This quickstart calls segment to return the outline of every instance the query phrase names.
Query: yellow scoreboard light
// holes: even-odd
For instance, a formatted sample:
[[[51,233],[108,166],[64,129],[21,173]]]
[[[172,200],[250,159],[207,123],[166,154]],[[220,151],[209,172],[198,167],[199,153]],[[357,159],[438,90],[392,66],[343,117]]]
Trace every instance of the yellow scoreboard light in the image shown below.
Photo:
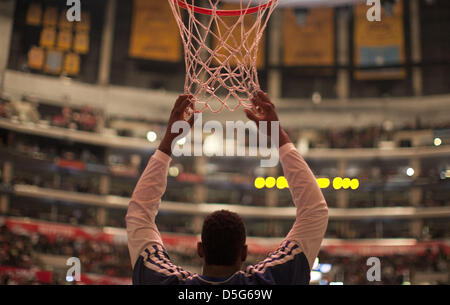
[[[317,178],[318,186],[322,189],[328,188],[331,184],[335,190],[346,189],[350,189],[355,190],[359,188],[360,183],[358,179],[354,178],[349,178],[335,177],[332,181],[327,177]],[[279,176],[278,178],[270,177],[265,178],[263,177],[257,177],[254,182],[254,186],[258,189],[262,189],[265,187],[270,189],[276,186],[277,188],[281,190],[289,187],[287,179],[283,176]]]
[[[317,182],[320,188],[323,189],[327,188],[329,187],[331,182],[330,183],[330,179],[326,178],[317,178]]]
[[[281,176],[277,178],[277,180],[276,185],[278,189],[284,189],[289,187],[288,184],[287,179],[283,176]]]
[[[265,183],[266,187],[270,189],[271,188],[273,188],[276,184],[276,179],[273,177],[267,177],[265,181]]]
[[[351,183],[351,182],[350,178],[344,178],[342,181],[342,188],[347,189],[350,187]]]
[[[333,180],[333,188],[336,190],[338,190],[342,188],[343,183],[343,179],[340,177],[335,177]]]
[[[257,189],[261,189],[264,188],[265,184],[265,179],[262,177],[257,177],[255,180],[254,184]]]
[[[359,180],[355,178],[351,180],[350,185],[351,189],[355,190],[359,188]]]

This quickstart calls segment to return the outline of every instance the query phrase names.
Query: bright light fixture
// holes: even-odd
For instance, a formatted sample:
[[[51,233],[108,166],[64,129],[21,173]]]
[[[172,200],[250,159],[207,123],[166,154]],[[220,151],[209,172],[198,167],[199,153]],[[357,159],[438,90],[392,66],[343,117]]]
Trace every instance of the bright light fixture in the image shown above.
[[[341,177],[337,177],[333,179],[333,188],[337,190],[341,189],[342,188],[343,180]]]
[[[413,176],[415,172],[413,168],[409,168],[406,170],[406,174],[410,177],[412,177]]]
[[[169,168],[169,175],[173,177],[177,177],[179,175],[179,171],[178,167],[174,166],[173,166]]]
[[[157,137],[157,134],[153,131],[149,131],[147,134],[147,139],[149,142],[153,142],[156,141]]]

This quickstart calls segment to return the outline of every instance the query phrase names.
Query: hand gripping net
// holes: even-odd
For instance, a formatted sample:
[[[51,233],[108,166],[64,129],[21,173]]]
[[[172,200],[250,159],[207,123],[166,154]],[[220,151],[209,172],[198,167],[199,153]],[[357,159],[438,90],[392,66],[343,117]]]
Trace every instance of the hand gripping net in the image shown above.
[[[236,9],[222,10],[223,0],[206,0],[202,1],[186,0],[168,0],[178,25],[184,46],[186,71],[184,94],[190,94],[194,95],[193,112],[202,112],[207,109],[214,113],[218,113],[225,108],[232,112],[241,106],[248,108],[252,107],[250,99],[260,88],[257,72],[258,47],[263,38],[264,31],[270,16],[277,5],[278,0],[233,0],[233,5],[227,2],[223,5]],[[201,7],[198,2],[203,3]]]

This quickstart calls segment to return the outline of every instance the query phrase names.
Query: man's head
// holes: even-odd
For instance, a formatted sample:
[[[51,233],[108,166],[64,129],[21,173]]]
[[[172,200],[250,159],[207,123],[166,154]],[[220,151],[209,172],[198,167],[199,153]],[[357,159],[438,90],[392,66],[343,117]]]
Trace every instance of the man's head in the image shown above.
[[[203,225],[201,239],[202,241],[198,243],[198,255],[204,259],[205,265],[226,266],[231,266],[240,268],[241,264],[245,261],[247,256],[246,235],[246,230],[245,225],[242,219],[238,214],[225,210],[221,210],[212,213],[205,218]]]

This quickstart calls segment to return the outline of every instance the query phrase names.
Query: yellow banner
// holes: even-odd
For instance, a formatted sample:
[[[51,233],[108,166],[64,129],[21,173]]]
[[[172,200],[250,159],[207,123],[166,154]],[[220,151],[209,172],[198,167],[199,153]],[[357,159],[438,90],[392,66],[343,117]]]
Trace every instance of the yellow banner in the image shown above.
[[[40,45],[43,47],[49,48],[54,47],[56,39],[56,29],[53,27],[46,27],[42,30],[40,38]]]
[[[334,8],[317,8],[308,10],[305,24],[299,24],[293,9],[285,9],[283,16],[283,62],[284,66],[323,66],[334,65],[335,59],[335,55]]]
[[[255,23],[255,15],[247,15],[244,20],[244,32],[249,35],[245,43],[248,50],[251,47],[256,38],[257,31],[256,29],[249,33],[249,31]],[[225,33],[227,29],[235,25],[239,17],[220,17],[222,22],[218,22],[216,29],[210,29],[217,33]],[[236,26],[229,37],[225,42],[232,48],[236,48],[240,49],[239,45],[242,43],[242,39],[241,26]],[[230,60],[230,66],[236,66],[238,61],[243,61],[239,53],[237,54],[233,54],[228,50],[231,48],[220,48],[218,53],[220,58],[228,58],[230,55],[234,57]],[[259,43],[256,65],[258,69],[264,68],[264,56],[265,36],[264,34]],[[242,7],[238,4],[224,3],[221,7],[221,9],[226,10],[240,9]],[[219,44],[218,38],[214,38],[214,49],[216,49]]]
[[[44,14],[43,21],[44,26],[56,26],[58,21],[58,9],[55,7],[47,7]]]
[[[43,49],[37,46],[34,46],[29,50],[28,55],[28,64],[31,69],[40,70],[43,68],[44,62],[44,58],[45,54]]]
[[[26,17],[26,24],[29,25],[38,26],[41,24],[42,12],[41,4],[37,3],[31,3],[28,9]]]
[[[57,48],[60,50],[66,51],[71,49],[72,45],[72,31],[70,30],[60,30],[58,36],[57,44]]]
[[[80,31],[82,32],[77,32],[74,39],[73,49],[76,53],[83,54],[87,54],[89,51],[89,32],[88,32]]]
[[[181,49],[181,39],[177,25],[169,5],[167,1],[157,0],[134,0],[133,15],[129,53],[131,57],[160,61],[166,61],[175,62],[180,61],[182,56]]]
[[[74,22],[70,22],[67,18],[66,13],[67,15],[67,10],[63,10],[60,15],[59,22],[59,28],[62,29],[71,30]]]
[[[391,15],[386,10],[382,9],[380,22],[375,21],[373,22],[368,21],[366,15],[368,7],[364,4],[355,6],[354,13],[355,17],[354,36],[354,59],[356,66],[365,67],[379,67],[391,65],[397,65],[405,63],[405,48],[403,12],[403,1],[399,0],[395,6]],[[367,70],[361,70],[355,71],[355,79],[400,79],[406,77],[406,71],[402,68],[385,68],[387,69]]]
[[[89,31],[90,29],[90,16],[89,12],[83,11],[81,13],[81,19],[79,22],[75,22],[75,25],[76,31],[80,32],[81,31]]]
[[[67,53],[65,56],[64,62],[63,71],[69,75],[78,75],[80,71],[80,57],[78,54],[72,53]]]

